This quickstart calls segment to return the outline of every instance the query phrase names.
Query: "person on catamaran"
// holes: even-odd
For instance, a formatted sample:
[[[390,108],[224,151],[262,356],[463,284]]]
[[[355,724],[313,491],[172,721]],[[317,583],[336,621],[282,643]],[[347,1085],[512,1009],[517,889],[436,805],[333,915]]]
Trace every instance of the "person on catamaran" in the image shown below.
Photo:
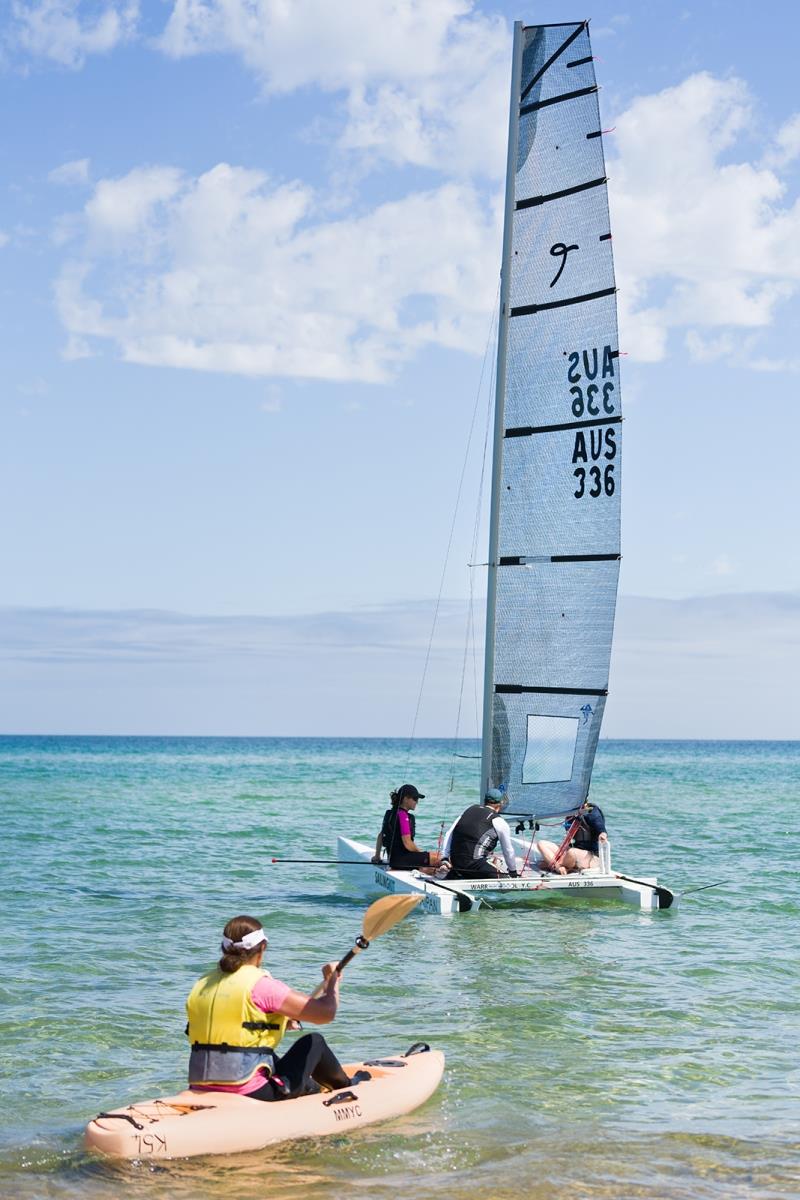
[[[415,844],[415,811],[418,801],[424,797],[413,784],[404,784],[390,794],[391,806],[384,814],[381,830],[376,841],[375,852],[372,862],[378,864],[382,862],[382,851],[386,851],[389,869],[398,870],[416,869],[425,874],[431,874],[439,865],[442,856],[436,851],[423,851]]]
[[[339,977],[334,962],[322,967],[325,989],[317,999],[297,992],[260,967],[269,941],[259,921],[246,914],[230,919],[224,928],[219,965],[196,982],[187,999],[187,1033],[190,1042],[189,1085],[192,1090],[233,1092],[263,1101],[288,1099],[320,1091],[346,1087],[367,1077],[351,1080],[321,1034],[314,1032],[303,1034],[283,1056],[275,1053],[287,1028],[299,1028],[299,1020],[322,1026],[335,1018],[339,1000]]]
[[[568,817],[563,824],[567,832],[577,818],[579,826],[569,847],[557,861],[559,847],[552,841],[537,841],[534,846],[538,866],[542,869],[564,875],[590,869],[595,869],[600,865],[599,848],[601,842],[609,842],[603,813],[599,806],[586,802],[578,814]]]
[[[516,878],[518,874],[516,857],[512,846],[509,825],[500,814],[508,800],[499,789],[490,789],[486,794],[483,804],[469,806],[453,824],[446,834],[442,849],[443,857],[451,863],[451,869],[447,877],[454,879],[494,879],[511,877]],[[506,876],[488,860],[499,841],[507,869]]]

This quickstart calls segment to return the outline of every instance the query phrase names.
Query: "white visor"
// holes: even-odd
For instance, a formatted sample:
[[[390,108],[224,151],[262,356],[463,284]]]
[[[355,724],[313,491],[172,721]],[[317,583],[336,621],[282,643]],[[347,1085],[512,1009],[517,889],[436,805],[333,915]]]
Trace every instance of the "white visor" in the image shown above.
[[[242,940],[235,942],[224,935],[222,939],[222,946],[223,950],[240,949],[251,950],[263,943],[267,943],[268,939],[263,929],[258,929],[243,936]]]

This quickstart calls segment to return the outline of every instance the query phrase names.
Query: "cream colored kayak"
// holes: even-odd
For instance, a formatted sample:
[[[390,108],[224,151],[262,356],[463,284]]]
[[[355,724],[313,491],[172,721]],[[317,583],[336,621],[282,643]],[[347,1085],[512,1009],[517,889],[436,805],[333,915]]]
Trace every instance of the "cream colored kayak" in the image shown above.
[[[178,1158],[197,1155],[222,1154],[256,1150],[286,1140],[339,1133],[411,1112],[425,1102],[437,1088],[444,1070],[444,1055],[420,1043],[401,1055],[344,1066],[350,1076],[361,1070],[370,1072],[372,1078],[342,1090],[294,1099],[267,1103],[228,1093],[185,1091],[173,1096],[146,1101],[97,1115],[86,1127],[85,1145],[108,1156],[132,1159]]]

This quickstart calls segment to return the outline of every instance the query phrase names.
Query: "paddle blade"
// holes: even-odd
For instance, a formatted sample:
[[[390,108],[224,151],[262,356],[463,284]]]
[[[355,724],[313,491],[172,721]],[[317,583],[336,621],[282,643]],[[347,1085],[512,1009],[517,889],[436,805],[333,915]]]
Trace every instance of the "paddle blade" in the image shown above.
[[[362,932],[363,937],[370,942],[390,929],[406,917],[423,899],[423,895],[412,895],[385,896],[370,905],[364,914]]]

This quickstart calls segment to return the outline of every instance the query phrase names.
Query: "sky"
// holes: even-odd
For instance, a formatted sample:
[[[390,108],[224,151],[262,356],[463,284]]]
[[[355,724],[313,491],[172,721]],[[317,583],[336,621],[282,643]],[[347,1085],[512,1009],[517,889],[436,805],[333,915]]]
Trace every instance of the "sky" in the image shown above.
[[[0,609],[0,732],[392,735],[475,733],[474,696],[457,716],[464,667],[464,629],[483,589],[484,533],[475,534],[498,279],[512,22],[590,19],[603,120],[619,303],[625,437],[622,576],[605,735],[647,737],[797,737],[790,685],[800,666],[800,585],[796,544],[800,283],[800,112],[793,55],[800,21],[795,5],[774,0],[762,21],[747,1],[595,3],[591,11],[450,0],[8,0],[0,9],[0,83],[4,123],[0,160],[0,493],[3,515]],[[427,648],[439,594],[438,638]]]

